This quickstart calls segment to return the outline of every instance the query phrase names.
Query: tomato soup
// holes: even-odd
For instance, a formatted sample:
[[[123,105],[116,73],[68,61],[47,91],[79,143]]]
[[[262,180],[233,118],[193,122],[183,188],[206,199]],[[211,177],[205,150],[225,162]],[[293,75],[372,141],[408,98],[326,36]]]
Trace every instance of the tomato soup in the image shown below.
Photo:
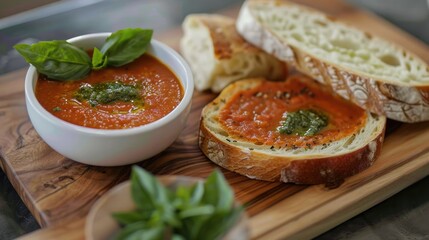
[[[98,71],[93,70],[86,78],[76,81],[53,81],[40,74],[35,90],[36,97],[42,106],[52,114],[61,119],[74,124],[90,128],[105,129],[120,129],[136,127],[156,121],[171,112],[180,103],[184,93],[181,83],[170,69],[154,57],[148,54],[144,54],[133,62],[120,67],[109,67]]]
[[[271,145],[274,147],[285,147],[292,148],[299,147],[310,148],[315,145],[329,144],[329,142],[334,141],[355,133],[363,127],[366,121],[366,112],[357,106],[332,94],[327,91],[323,91],[322,86],[318,86],[293,78],[285,82],[264,82],[258,87],[236,93],[226,104],[222,109],[219,116],[221,124],[227,129],[228,134],[238,139],[243,139],[258,144]],[[315,109],[327,115],[328,123],[320,132],[312,136],[302,136],[287,134],[283,134],[278,131],[279,126],[284,118],[285,113],[298,111],[302,109]]]

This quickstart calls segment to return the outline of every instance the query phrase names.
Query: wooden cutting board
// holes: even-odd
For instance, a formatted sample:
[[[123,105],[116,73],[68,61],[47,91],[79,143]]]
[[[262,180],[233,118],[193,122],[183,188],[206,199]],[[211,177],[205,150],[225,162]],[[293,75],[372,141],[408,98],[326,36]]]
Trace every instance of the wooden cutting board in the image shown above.
[[[231,172],[223,171],[229,182],[233,187],[239,200],[247,205],[247,212],[250,217],[251,237],[256,238],[272,239],[283,238],[308,238],[316,236],[380,202],[429,174],[429,123],[405,124],[389,122],[387,135],[381,156],[371,168],[346,180],[339,188],[329,190],[322,185],[310,186],[266,182],[251,180]],[[54,151],[41,140],[29,121],[25,108],[23,84],[26,69],[0,76],[0,165],[27,206],[43,228],[24,237],[31,239],[83,239],[84,219],[93,203],[105,192],[117,184],[129,178],[130,166],[118,167],[96,167],[80,164],[65,158]],[[187,127],[174,144],[161,154],[138,164],[156,174],[177,174],[200,177],[206,177],[215,166],[202,154],[197,145],[198,124],[202,107],[214,98],[214,94],[196,92],[193,101],[193,106]],[[300,2],[320,9],[346,22],[405,46],[429,62],[429,48],[420,42],[375,16],[345,4],[339,0],[325,1],[300,0]],[[181,35],[180,29],[156,36],[176,49]],[[223,12],[234,17],[237,13],[238,6]]]

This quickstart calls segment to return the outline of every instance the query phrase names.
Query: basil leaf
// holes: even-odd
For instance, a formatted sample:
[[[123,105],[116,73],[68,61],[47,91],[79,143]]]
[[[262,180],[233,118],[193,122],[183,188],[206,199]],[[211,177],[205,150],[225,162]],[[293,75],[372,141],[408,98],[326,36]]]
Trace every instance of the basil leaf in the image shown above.
[[[213,214],[215,212],[215,208],[211,205],[204,205],[202,206],[198,206],[189,208],[184,210],[179,213],[179,217],[182,219],[191,217],[207,215]]]
[[[150,218],[150,212],[136,211],[132,211],[134,212],[117,212],[112,215],[115,220],[124,225],[129,224],[140,221],[145,221]]]
[[[176,190],[176,197],[173,204],[177,209],[184,210],[193,207],[197,207],[199,204],[202,198],[204,191],[204,185],[202,181],[198,181],[197,183],[190,187],[191,186],[185,186],[179,185]]]
[[[133,185],[136,185],[144,189],[144,193],[145,191],[151,199],[152,198],[154,200],[158,200],[156,198],[159,193],[161,193],[164,199],[165,197],[166,199],[166,193],[167,189],[157,181],[156,177],[151,174],[145,170],[141,168],[134,166],[133,165],[132,173],[133,181]]]
[[[177,234],[173,234],[172,238],[170,239],[173,240],[187,240],[182,236]]]
[[[218,211],[229,211],[233,205],[234,197],[233,191],[232,191],[220,170],[217,169],[211,173],[207,178],[204,184],[204,189],[205,191],[203,197],[202,202],[206,204],[211,204],[216,207]]]
[[[157,210],[162,220],[173,226],[179,226],[180,222],[177,218],[175,212],[175,208],[170,200],[171,192],[158,181],[155,176],[151,175],[150,173],[139,167],[133,165],[131,178],[132,180],[132,190],[131,190],[133,199],[139,209],[144,210]]]
[[[204,223],[209,217],[208,215],[198,215],[200,216],[196,216],[189,218],[182,219],[182,228],[177,231],[186,239],[192,240],[197,238],[199,234],[202,230],[201,229]]]
[[[112,34],[106,39],[105,43],[100,51],[107,57],[107,65],[116,67],[124,65],[131,62],[145,53],[150,43],[151,38],[154,30],[135,28],[136,29],[128,28],[126,29],[120,30]]]
[[[77,80],[86,76],[91,71],[91,59],[85,51],[63,40],[57,40],[53,41],[42,41],[31,45],[25,44],[18,44],[13,47],[24,57],[27,62],[31,64],[36,68],[38,72],[44,74],[49,78],[55,80]]]
[[[189,205],[189,201],[191,193],[190,190],[191,190],[189,187],[181,185],[178,185],[176,189],[176,195],[174,200],[173,201],[173,205],[178,209],[184,209]]]
[[[155,226],[148,226],[143,222],[138,222],[131,224],[127,225],[119,232],[115,235],[115,239],[120,240],[138,240],[142,239],[153,240],[160,240],[164,239],[164,235],[165,227],[161,225]]]
[[[93,52],[92,63],[92,69],[98,70],[106,67],[107,65],[107,56],[104,55],[99,49],[95,47]]]
[[[195,239],[218,239],[227,233],[232,226],[234,226],[243,210],[242,208],[234,208],[227,212],[216,212],[207,220],[204,223],[200,228],[200,231]]]
[[[138,173],[142,170],[136,167],[133,167],[131,177],[131,194],[134,201],[138,209],[145,210],[151,210],[155,208],[155,205],[153,197],[151,194],[151,190],[147,189],[141,182],[153,181],[151,178],[151,176],[147,176],[144,172],[140,174]]]
[[[191,198],[189,199],[189,203],[191,206],[196,205],[200,203],[202,198],[203,198],[204,192],[204,184],[202,181],[198,181],[192,188]]]
[[[170,226],[176,227],[180,227],[181,225],[181,223],[175,211],[176,209],[171,203],[167,203],[166,205],[165,203],[163,204],[158,205],[158,208],[161,213],[162,220]]]
[[[180,240],[185,239],[195,240],[200,239],[218,239],[226,233],[235,223],[243,210],[241,207],[233,208],[233,192],[221,172],[222,171],[216,170],[208,177],[204,183],[201,180],[192,186],[178,186],[174,193],[165,187],[151,174],[138,166],[133,166],[131,175],[132,183],[132,196],[137,206],[137,210],[131,212],[121,213],[115,213],[114,217],[117,221],[125,226],[118,235],[118,239],[157,239],[164,238]]]

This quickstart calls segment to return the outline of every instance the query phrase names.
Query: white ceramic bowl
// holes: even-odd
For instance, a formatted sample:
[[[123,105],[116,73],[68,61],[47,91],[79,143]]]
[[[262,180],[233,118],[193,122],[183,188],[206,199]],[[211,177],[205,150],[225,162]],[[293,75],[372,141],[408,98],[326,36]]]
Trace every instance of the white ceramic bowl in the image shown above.
[[[25,79],[25,94],[27,110],[32,124],[43,140],[57,152],[70,159],[86,164],[100,166],[116,166],[134,163],[147,159],[161,152],[173,143],[185,126],[191,107],[191,101],[194,87],[191,70],[183,58],[176,52],[169,47],[153,39],[147,52],[169,66],[179,79],[184,89],[184,97],[176,108],[166,116],[149,124],[127,129],[104,130],[84,127],[72,124],[55,117],[42,107],[35,96],[34,90],[38,75],[34,67],[30,66]],[[68,41],[84,49],[100,48],[104,41],[111,33],[96,33],[73,38]]]

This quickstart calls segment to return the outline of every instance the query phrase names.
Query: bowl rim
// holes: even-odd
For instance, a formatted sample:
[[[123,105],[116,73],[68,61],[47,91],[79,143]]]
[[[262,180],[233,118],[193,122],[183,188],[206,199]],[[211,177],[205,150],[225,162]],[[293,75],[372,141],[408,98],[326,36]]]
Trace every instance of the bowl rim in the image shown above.
[[[33,84],[38,78],[33,76],[38,74],[36,68],[30,64],[25,77],[24,88],[25,95],[29,106],[30,107],[51,124],[74,131],[89,134],[109,136],[131,135],[153,130],[161,127],[169,123],[178,117],[182,112],[186,111],[186,109],[191,102],[194,88],[194,82],[192,73],[189,66],[182,56],[170,47],[163,43],[153,38],[152,37],[150,45],[154,48],[158,48],[164,51],[179,63],[180,67],[183,68],[185,77],[182,81],[176,72],[167,64],[157,56],[153,55],[155,57],[170,69],[179,79],[184,90],[183,97],[178,105],[169,113],[156,121],[146,124],[130,128],[122,129],[101,129],[85,127],[68,122],[57,117],[48,112],[38,101],[35,95]],[[86,34],[74,37],[67,40],[69,42],[84,41],[93,38],[106,37],[110,36],[111,32],[102,32],[100,33],[94,33]]]

